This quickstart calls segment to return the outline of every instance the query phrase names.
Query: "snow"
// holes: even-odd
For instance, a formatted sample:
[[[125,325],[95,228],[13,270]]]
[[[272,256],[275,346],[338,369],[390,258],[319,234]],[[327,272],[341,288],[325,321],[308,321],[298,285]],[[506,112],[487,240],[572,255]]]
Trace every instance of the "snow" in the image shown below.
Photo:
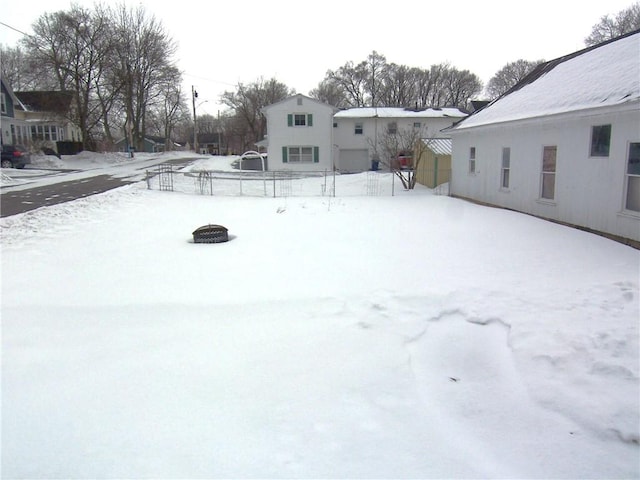
[[[640,33],[637,33],[587,51],[575,57],[562,62],[533,82],[512,93],[501,98],[488,107],[468,117],[456,126],[456,130],[494,123],[511,121],[577,111],[592,108],[610,106],[633,102],[637,111],[640,98]]]
[[[375,197],[359,194],[367,174],[339,176],[337,190],[360,189],[352,195],[286,197],[212,196],[148,190],[142,181],[102,194],[2,219],[2,476],[10,478],[638,478],[640,453],[639,316],[640,251],[604,238],[528,216],[437,195],[427,188]],[[138,168],[159,161],[149,157],[127,164],[104,155],[75,160],[84,175],[114,172],[136,178]],[[209,222],[229,227],[230,242],[212,245],[192,243],[191,231]],[[231,157],[200,158],[190,168],[230,169]],[[29,183],[63,181],[63,174]],[[65,157],[56,167],[69,167]],[[21,172],[2,170],[9,177]]]
[[[339,111],[333,116],[336,118],[371,118],[375,117],[382,118],[436,118],[449,117],[462,118],[468,115],[456,108],[428,108],[424,110],[408,110],[404,108],[390,107],[362,107],[360,108],[351,108]]]

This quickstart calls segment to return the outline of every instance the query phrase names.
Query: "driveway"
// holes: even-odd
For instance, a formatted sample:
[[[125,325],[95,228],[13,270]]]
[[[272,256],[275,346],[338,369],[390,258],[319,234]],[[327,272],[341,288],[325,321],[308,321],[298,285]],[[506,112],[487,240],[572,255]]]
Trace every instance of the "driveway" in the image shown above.
[[[3,188],[0,197],[0,218],[30,211],[45,206],[63,203],[103,192],[143,180],[145,170],[159,164],[171,164],[175,166],[182,166],[191,162],[194,158],[182,158],[166,160],[159,159],[141,164],[133,165],[128,168],[120,166],[116,168],[108,169],[109,173],[104,173],[106,169],[98,169],[80,172],[76,170],[66,171],[52,169],[50,175],[38,173],[37,177],[29,177],[29,169],[7,172],[18,178],[22,177],[36,179],[29,183]]]

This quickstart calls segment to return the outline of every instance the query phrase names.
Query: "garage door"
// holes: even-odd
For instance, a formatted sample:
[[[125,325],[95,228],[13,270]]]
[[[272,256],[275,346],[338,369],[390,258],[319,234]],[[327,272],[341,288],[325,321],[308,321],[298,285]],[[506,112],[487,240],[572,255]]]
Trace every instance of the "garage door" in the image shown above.
[[[341,149],[339,153],[339,170],[342,172],[362,172],[370,169],[371,163],[369,156],[368,149]]]

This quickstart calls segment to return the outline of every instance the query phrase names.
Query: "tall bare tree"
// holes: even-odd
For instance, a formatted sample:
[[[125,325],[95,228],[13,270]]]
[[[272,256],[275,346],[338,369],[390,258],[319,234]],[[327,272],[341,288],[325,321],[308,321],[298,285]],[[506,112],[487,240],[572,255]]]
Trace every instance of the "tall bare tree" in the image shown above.
[[[382,87],[378,95],[379,105],[393,107],[404,107],[411,106],[418,103],[416,99],[416,88],[418,84],[418,78],[421,71],[418,69],[392,63],[387,65],[382,76]]]
[[[330,78],[326,78],[319,83],[317,88],[312,90],[309,94],[311,97],[320,101],[338,108],[347,108],[349,105],[346,100],[345,95],[339,83]]]
[[[510,89],[530,73],[536,67],[545,60],[529,61],[520,59],[513,62],[508,63],[497,72],[489,81],[486,88],[487,94],[490,99],[495,99]]]
[[[32,65],[38,65],[41,78],[45,79],[53,77],[59,90],[73,92],[73,107],[70,119],[80,127],[86,148],[91,148],[93,144],[91,133],[102,117],[99,103],[95,101],[95,90],[102,80],[108,67],[107,63],[112,37],[109,19],[104,10],[99,9],[91,10],[74,4],[69,11],[61,11],[43,15],[33,24],[34,34],[25,38],[24,42],[28,49]]]
[[[470,100],[482,90],[482,84],[477,76],[467,70],[459,70],[447,64],[432,65],[429,70],[388,63],[383,55],[373,51],[365,60],[357,64],[351,61],[336,70],[329,70],[317,89],[310,92],[314,97],[340,107],[388,106],[421,108],[451,106],[467,108]]]
[[[0,64],[1,76],[11,87],[15,91],[37,90],[38,86],[37,79],[38,75],[32,71],[31,64],[28,54],[21,46],[11,47],[0,44],[0,56],[1,60]]]
[[[620,11],[613,17],[609,15],[602,16],[599,22],[592,27],[591,34],[585,38],[585,46],[591,46],[612,39],[629,32],[640,29],[640,2],[635,2],[629,7]]]
[[[248,149],[253,148],[253,144],[263,138],[266,133],[266,120],[260,110],[266,106],[282,100],[294,94],[294,90],[274,78],[267,80],[260,78],[249,85],[239,83],[235,91],[225,91],[220,98],[222,103],[232,109],[237,119],[233,124],[233,131],[241,133],[242,148]]]

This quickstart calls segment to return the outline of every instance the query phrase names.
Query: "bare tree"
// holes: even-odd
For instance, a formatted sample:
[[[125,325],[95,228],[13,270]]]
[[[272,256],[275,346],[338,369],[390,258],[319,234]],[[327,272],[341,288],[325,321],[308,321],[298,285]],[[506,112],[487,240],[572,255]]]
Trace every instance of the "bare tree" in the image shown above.
[[[175,68],[172,58],[177,49],[175,42],[168,35],[161,24],[154,16],[148,16],[143,6],[128,9],[123,3],[113,11],[114,24],[117,41],[114,51],[118,62],[115,80],[120,83],[116,87],[120,93],[120,97],[126,117],[124,130],[130,144],[142,150],[146,129],[147,108],[160,97],[167,69]]]
[[[536,67],[545,60],[529,61],[520,59],[513,62],[508,63],[497,72],[489,81],[486,88],[487,93],[490,99],[495,99],[510,89],[530,73]]]
[[[431,66],[428,70],[388,63],[383,55],[373,51],[365,60],[357,64],[350,61],[335,71],[329,70],[325,78],[312,93],[315,97],[326,101],[331,98],[331,103],[342,108],[349,107],[382,106],[409,107],[419,108],[451,106],[466,108],[472,98],[482,90],[482,84],[477,76],[466,70],[459,70],[446,63]]]
[[[31,67],[31,63],[27,52],[21,46],[9,47],[0,44],[0,54],[1,60],[0,64],[1,76],[11,87],[15,91],[37,90],[38,86],[36,80],[39,76],[33,73]]]
[[[415,173],[420,161],[421,155],[414,155],[416,148],[422,145],[420,141],[424,134],[424,130],[411,127],[400,129],[390,130],[387,125],[383,131],[374,138],[369,138],[368,142],[374,151],[374,155],[383,165],[391,170],[400,180],[404,188],[408,190],[414,189],[417,179]],[[401,165],[399,159],[401,155],[411,159],[407,165]]]
[[[309,96],[320,101],[338,108],[345,108],[349,106],[344,93],[339,84],[331,78],[326,78],[317,85],[319,86],[309,92]]]
[[[366,97],[367,73],[363,63],[356,65],[350,60],[346,64],[334,71],[330,70],[327,72],[326,79],[333,83],[343,94],[346,106],[351,107],[362,107],[366,106]]]
[[[416,96],[416,89],[420,73],[419,69],[391,63],[387,65],[382,78],[382,87],[379,94],[380,105],[392,107],[405,107],[414,104],[417,108],[418,104]]]
[[[602,16],[599,22],[592,27],[591,34],[585,38],[585,45],[590,46],[598,44],[635,30],[640,29],[640,2],[635,2],[629,7],[620,11],[613,17],[609,15]]]
[[[445,105],[465,109],[469,106],[470,100],[482,91],[482,83],[479,78],[468,70],[458,70],[454,68],[446,72],[443,86],[446,95],[445,100]]]
[[[416,81],[415,102],[417,102],[419,107],[441,107],[446,105],[445,101],[446,95],[445,96],[444,82],[446,74],[451,68],[449,64],[445,63],[433,65],[427,70],[423,69],[418,69],[416,73]]]
[[[292,95],[296,92],[274,78],[267,80],[260,78],[256,81],[247,85],[239,83],[235,92],[225,91],[220,98],[222,103],[232,109],[237,120],[233,125],[233,131],[238,133],[243,148],[253,148],[253,144],[263,138],[266,133],[266,120],[261,111],[263,107],[275,103]]]
[[[28,49],[32,65],[37,65],[42,79],[55,78],[57,90],[73,92],[73,104],[70,119],[80,127],[86,148],[94,147],[91,132],[102,119],[101,106],[96,100],[95,91],[107,71],[107,61],[111,43],[111,26],[108,17],[102,9],[92,10],[74,4],[69,11],[62,11],[42,15],[33,25],[34,35],[25,38],[24,42]]]

